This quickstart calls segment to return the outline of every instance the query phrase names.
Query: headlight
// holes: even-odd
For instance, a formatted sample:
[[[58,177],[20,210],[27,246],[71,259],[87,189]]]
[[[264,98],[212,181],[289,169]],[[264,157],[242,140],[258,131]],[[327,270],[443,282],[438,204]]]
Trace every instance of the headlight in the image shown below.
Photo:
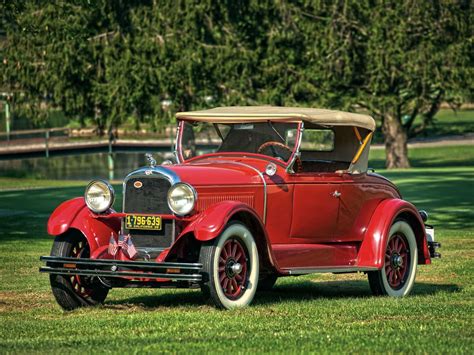
[[[195,204],[196,198],[196,192],[193,187],[185,183],[177,183],[170,188],[168,192],[168,206],[175,214],[183,216],[190,213],[193,209]]]
[[[95,180],[90,182],[85,191],[85,201],[89,209],[96,213],[100,213],[104,212],[109,209],[112,205],[114,201],[115,196],[113,188],[110,184],[103,180]]]

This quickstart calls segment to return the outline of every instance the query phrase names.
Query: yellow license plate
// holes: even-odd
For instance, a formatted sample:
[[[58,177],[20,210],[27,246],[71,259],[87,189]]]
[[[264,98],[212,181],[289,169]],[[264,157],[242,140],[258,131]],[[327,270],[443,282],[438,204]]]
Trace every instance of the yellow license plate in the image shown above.
[[[125,221],[125,225],[126,229],[130,229],[153,230],[162,230],[162,221],[161,216],[153,216],[131,215],[127,215]]]

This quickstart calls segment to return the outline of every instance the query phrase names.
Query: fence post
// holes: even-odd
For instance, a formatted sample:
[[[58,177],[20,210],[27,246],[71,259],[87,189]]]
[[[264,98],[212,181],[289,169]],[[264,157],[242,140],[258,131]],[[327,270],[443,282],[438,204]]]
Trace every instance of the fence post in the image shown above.
[[[45,132],[45,152],[46,158],[49,158],[49,143],[50,133],[48,128]]]
[[[5,100],[5,107],[6,129],[7,141],[10,141],[10,115],[9,104],[8,100]]]

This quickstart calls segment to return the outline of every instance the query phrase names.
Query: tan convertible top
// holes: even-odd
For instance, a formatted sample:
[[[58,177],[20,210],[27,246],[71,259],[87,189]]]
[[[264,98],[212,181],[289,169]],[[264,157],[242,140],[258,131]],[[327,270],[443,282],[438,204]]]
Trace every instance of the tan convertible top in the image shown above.
[[[232,106],[230,107],[219,107],[206,110],[187,112],[180,112],[176,114],[177,119],[221,123],[231,123],[267,121],[268,120],[277,121],[279,120],[289,122],[302,120],[320,125],[337,126],[354,126],[364,128],[374,132],[375,128],[375,121],[371,116],[334,110],[310,108],[294,107],[262,106]]]

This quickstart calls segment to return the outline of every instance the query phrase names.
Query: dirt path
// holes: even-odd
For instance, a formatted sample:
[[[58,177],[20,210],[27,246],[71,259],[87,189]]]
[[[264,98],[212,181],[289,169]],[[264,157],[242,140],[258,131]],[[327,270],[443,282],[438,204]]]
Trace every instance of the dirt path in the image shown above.
[[[408,144],[408,148],[429,147],[455,146],[458,145],[474,145],[474,133],[469,133],[464,135],[450,136],[439,137],[435,138],[417,139],[409,140]],[[383,149],[385,148],[383,144],[372,144],[370,149]]]

